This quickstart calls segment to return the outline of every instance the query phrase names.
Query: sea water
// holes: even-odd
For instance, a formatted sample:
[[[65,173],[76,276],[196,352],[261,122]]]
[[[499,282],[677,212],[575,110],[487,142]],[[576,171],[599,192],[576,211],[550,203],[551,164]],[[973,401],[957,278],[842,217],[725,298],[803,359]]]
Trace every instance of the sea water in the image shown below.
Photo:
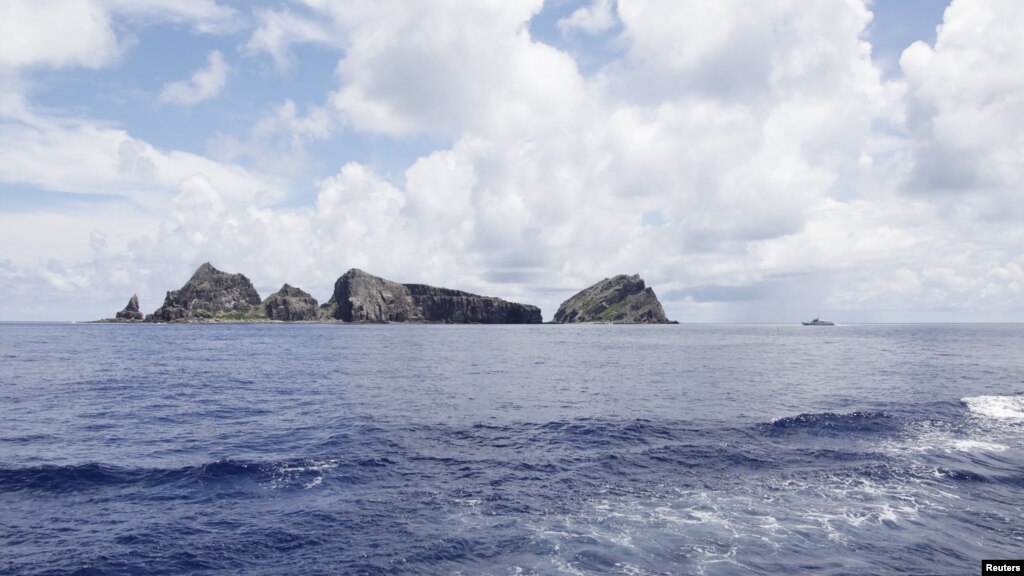
[[[195,325],[1,324],[0,329],[0,572],[19,574],[797,574],[975,574],[982,559],[1024,557],[1024,325],[701,326]]]

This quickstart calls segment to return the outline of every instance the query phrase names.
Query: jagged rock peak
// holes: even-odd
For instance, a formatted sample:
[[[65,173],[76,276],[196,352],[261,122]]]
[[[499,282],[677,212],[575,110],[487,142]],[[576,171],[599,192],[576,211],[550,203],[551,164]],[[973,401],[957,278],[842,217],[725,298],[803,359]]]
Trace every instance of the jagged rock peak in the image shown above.
[[[145,319],[149,321],[165,322],[215,319],[223,317],[230,319],[249,319],[263,316],[259,308],[261,301],[259,295],[248,278],[241,273],[233,274],[220,271],[207,262],[201,265],[181,289],[168,292],[163,305]]]
[[[321,319],[321,310],[316,299],[304,291],[285,283],[280,290],[262,302],[268,319],[288,322],[295,321],[313,321]]]
[[[133,294],[124,309],[116,313],[116,319],[121,320],[133,321],[136,320],[143,320],[144,316],[141,312],[137,295]]]
[[[564,302],[554,316],[554,323],[610,322],[615,323],[669,323],[662,307],[653,290],[647,286],[639,275],[618,275],[611,278],[607,278],[579,292]]]
[[[309,294],[299,288],[289,285],[291,284],[284,283],[281,288],[275,295],[291,297],[300,297],[309,296]]]
[[[461,291],[418,284],[402,284],[378,277],[353,267],[336,281],[332,300],[335,304],[332,313],[334,318],[349,322],[415,322],[500,324],[505,323],[541,323],[541,313],[537,307],[509,302],[497,298],[482,296]]]

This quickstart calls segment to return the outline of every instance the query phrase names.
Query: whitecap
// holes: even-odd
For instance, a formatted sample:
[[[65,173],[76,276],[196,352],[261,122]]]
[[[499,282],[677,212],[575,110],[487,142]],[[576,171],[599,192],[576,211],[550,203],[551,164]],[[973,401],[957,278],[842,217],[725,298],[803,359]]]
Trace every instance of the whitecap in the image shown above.
[[[280,489],[299,484],[306,489],[314,488],[321,485],[327,473],[337,468],[341,462],[331,459],[324,460],[316,459],[312,459],[291,463],[279,463],[273,467],[271,487],[275,489]]]
[[[966,397],[961,399],[973,414],[986,417],[1000,419],[1024,419],[1024,396],[1008,396],[982,395],[984,396]]]
[[[960,441],[956,441],[953,445],[955,450],[965,452],[984,451],[1001,452],[1007,450],[1007,445],[990,442],[986,442],[977,440],[962,440]]]

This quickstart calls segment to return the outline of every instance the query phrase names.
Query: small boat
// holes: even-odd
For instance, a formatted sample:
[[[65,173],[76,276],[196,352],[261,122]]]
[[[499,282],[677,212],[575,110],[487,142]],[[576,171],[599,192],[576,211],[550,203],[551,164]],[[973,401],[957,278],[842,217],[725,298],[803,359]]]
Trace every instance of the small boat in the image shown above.
[[[810,321],[804,321],[801,323],[805,326],[834,326],[835,324],[833,321],[823,320],[817,317]]]

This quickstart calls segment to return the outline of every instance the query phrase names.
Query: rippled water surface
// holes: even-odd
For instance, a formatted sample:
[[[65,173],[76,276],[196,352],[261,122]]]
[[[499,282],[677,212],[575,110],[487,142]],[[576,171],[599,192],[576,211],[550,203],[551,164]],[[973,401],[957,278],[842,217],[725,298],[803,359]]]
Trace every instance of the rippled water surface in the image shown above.
[[[1020,558],[1024,549],[1024,325],[891,326],[652,326],[40,325],[0,324],[0,572],[31,574],[245,573],[250,574],[975,574],[982,558]]]

